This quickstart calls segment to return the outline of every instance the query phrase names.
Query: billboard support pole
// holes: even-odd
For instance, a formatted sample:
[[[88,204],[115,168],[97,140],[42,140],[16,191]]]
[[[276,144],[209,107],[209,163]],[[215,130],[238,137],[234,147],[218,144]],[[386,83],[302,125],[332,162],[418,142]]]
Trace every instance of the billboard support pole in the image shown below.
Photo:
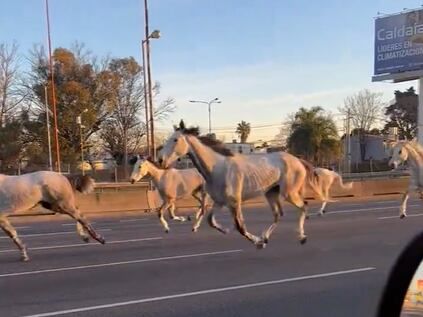
[[[420,77],[418,81],[419,86],[418,91],[419,89],[418,102],[418,111],[417,134],[417,139],[420,144],[423,144],[423,77]]]

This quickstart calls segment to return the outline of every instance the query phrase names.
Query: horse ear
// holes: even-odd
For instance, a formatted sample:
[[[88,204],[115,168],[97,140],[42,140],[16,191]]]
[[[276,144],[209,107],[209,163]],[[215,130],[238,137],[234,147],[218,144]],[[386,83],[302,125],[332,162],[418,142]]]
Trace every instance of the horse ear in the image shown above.
[[[181,130],[185,130],[186,127],[184,122],[181,118],[181,120],[179,124],[179,129]]]
[[[138,158],[138,154],[137,156],[133,156],[129,161],[129,164],[133,165],[137,162]]]

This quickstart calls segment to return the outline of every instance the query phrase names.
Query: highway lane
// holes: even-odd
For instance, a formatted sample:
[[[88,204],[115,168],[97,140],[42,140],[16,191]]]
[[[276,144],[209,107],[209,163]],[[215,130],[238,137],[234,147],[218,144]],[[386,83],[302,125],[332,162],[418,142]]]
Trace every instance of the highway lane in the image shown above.
[[[422,203],[414,198],[410,203],[409,214],[415,216],[402,220],[398,219],[398,200],[374,201],[353,201],[336,203],[329,206],[327,215],[323,217],[313,216],[306,222],[307,244],[302,247],[297,240],[297,214],[290,208],[286,208],[286,213],[266,249],[258,250],[233,230],[227,235],[221,234],[204,225],[196,235],[189,230],[192,223],[171,223],[171,233],[164,234],[155,214],[136,214],[122,218],[111,216],[96,217],[92,220],[96,228],[107,238],[108,244],[103,246],[95,243],[83,244],[77,236],[73,222],[62,217],[57,221],[18,222],[19,231],[30,249],[31,263],[21,263],[12,243],[0,236],[0,316],[256,316],[266,315],[271,316],[369,316],[373,315],[388,272],[396,257],[406,242],[423,227]],[[258,234],[271,222],[271,214],[267,207],[258,205],[247,208],[245,216],[249,230]],[[233,227],[227,212],[223,211],[216,216],[226,226]]]

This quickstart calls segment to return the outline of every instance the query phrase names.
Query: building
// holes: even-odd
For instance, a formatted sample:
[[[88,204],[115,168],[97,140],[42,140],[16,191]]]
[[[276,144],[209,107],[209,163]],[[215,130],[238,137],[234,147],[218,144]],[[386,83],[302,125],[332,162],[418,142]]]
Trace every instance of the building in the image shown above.
[[[371,135],[367,134],[362,137],[353,134],[350,138],[350,143],[351,163],[353,164],[360,163],[371,160],[378,161],[383,161],[389,159],[389,150],[384,136],[378,135]],[[343,138],[344,149],[347,149],[346,138]]]
[[[254,152],[255,148],[253,143],[239,143],[235,140],[233,140],[232,143],[225,143],[224,145],[234,153],[246,154],[250,154]]]

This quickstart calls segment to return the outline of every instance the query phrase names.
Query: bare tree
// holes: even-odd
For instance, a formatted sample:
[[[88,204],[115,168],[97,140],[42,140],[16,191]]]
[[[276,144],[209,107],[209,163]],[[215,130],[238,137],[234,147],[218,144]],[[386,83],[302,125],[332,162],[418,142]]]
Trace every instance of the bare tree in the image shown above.
[[[360,145],[361,159],[364,160],[366,156],[366,136],[375,125],[379,122],[383,112],[384,105],[381,100],[382,94],[373,92],[367,89],[365,89],[353,95],[347,97],[344,102],[344,106],[338,110],[351,120],[353,130],[358,134]]]
[[[10,45],[5,43],[0,43],[0,126],[3,127],[8,117],[15,115],[18,107],[25,97],[21,93],[19,86],[18,70],[19,66],[18,46],[15,42]]]
[[[344,101],[344,107],[339,108],[340,112],[347,116],[349,112],[353,128],[362,131],[366,133],[371,130],[378,121],[380,121],[380,117],[382,116],[384,104],[381,100],[382,94],[373,92],[367,89],[364,89],[353,95],[347,97]]]
[[[126,167],[128,159],[128,153],[138,151],[142,144],[142,140],[146,130],[146,124],[140,119],[144,113],[144,99],[142,77],[142,70],[134,58],[111,59],[109,67],[117,84],[115,106],[111,116],[103,126],[101,132],[101,136],[105,143],[106,150],[119,162],[122,162]],[[175,107],[173,98],[167,98],[154,109],[154,117],[155,121],[160,121],[166,119],[169,114],[174,111]],[[156,98],[160,92],[160,87],[157,83],[153,88],[153,98]]]

